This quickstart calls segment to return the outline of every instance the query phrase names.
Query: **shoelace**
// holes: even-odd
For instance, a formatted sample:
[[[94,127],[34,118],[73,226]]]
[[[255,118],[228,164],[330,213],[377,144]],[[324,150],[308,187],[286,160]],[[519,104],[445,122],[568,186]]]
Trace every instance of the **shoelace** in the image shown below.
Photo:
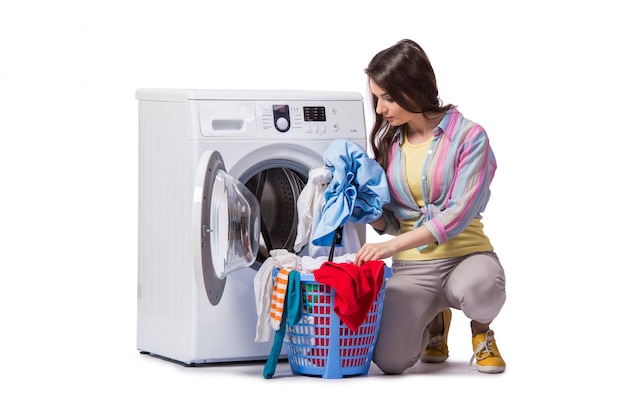
[[[495,355],[492,348],[493,341],[494,339],[492,330],[488,330],[486,333],[484,342],[479,343],[470,360],[469,365],[471,366],[475,359],[478,361],[486,358],[492,355]]]
[[[441,342],[442,344],[443,336],[441,335],[437,335],[430,338],[427,348],[435,349],[441,351],[442,351]]]

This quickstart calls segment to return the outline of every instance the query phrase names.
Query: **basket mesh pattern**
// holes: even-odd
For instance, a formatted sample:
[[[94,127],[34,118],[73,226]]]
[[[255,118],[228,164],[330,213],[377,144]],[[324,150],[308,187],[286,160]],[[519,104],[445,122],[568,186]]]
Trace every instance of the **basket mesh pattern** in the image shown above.
[[[306,279],[304,274],[301,278],[302,316],[299,323],[287,326],[285,341],[285,347],[293,374],[318,375],[329,378],[339,378],[345,376],[367,374],[371,361],[379,327],[383,304],[385,283],[383,285],[365,320],[355,333],[342,322],[333,311],[334,303],[334,291],[330,286]]]

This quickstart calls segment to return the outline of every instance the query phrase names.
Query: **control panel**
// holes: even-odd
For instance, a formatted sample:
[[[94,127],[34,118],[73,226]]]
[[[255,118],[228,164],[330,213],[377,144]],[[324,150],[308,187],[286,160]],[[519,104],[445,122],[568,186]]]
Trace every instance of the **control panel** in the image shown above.
[[[268,104],[270,103],[257,102],[257,108],[261,130],[266,132],[271,131],[303,137],[352,138],[363,137],[365,134],[364,130],[363,107],[362,102],[354,101],[342,101],[323,103],[291,102]]]
[[[358,100],[307,101],[293,100],[236,100],[232,101],[220,100],[201,100],[197,102],[201,134],[206,137],[250,137],[280,139],[304,139],[308,138],[333,139],[337,138],[360,139],[366,137],[363,109],[363,102]]]

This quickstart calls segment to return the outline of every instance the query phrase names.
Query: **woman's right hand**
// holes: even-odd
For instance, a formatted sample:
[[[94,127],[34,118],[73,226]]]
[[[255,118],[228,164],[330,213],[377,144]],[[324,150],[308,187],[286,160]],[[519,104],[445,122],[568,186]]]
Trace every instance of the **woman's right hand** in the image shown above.
[[[393,255],[394,252],[392,246],[388,240],[387,242],[375,243],[367,243],[363,245],[355,257],[354,264],[360,266],[366,262],[374,260],[380,260],[385,259]]]

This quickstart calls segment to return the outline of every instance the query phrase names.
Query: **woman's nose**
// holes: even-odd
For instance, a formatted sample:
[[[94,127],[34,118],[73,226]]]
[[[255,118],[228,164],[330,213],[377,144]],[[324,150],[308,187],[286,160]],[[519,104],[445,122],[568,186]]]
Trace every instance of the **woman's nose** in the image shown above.
[[[379,101],[376,106],[376,113],[381,114],[383,114],[383,107],[381,103]]]

